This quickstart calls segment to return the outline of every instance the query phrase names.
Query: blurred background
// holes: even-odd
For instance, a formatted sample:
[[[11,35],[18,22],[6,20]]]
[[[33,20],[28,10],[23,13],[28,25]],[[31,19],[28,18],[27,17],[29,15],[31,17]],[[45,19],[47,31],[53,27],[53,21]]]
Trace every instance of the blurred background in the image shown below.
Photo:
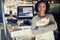
[[[17,38],[13,34],[17,34],[17,32],[16,31],[19,31],[18,33],[20,33],[20,31],[21,31],[21,33],[26,32],[27,30],[26,31],[21,31],[21,29],[26,28],[26,29],[29,29],[31,27],[31,20],[35,15],[38,15],[37,12],[35,11],[35,8],[34,8],[36,3],[37,3],[37,1],[40,1],[40,0],[0,0],[0,40],[5,40],[6,37],[7,37],[8,40],[20,40]],[[48,1],[49,4],[50,4],[50,10],[49,10],[49,14],[53,14],[55,21],[57,22],[58,28],[56,31],[54,31],[54,35],[56,40],[59,40],[59,36],[60,34],[59,33],[60,33],[60,0],[45,0],[45,1]],[[4,22],[3,22],[3,17],[2,16],[3,15],[3,12],[4,12],[4,18],[5,18],[5,27],[7,28],[6,31],[4,31],[5,29],[3,25],[4,24]],[[29,34],[32,37],[34,38],[31,33]],[[34,40],[34,39],[27,39],[27,40]],[[4,7],[4,11],[3,11],[2,7]],[[5,32],[7,33],[5,36]],[[25,34],[25,36],[24,37],[28,34]],[[20,36],[16,35],[17,36],[20,37]],[[4,1],[4,3],[2,1]],[[28,26],[27,28],[26,26]],[[21,27],[24,26],[24,27]],[[24,38],[22,39],[23,40]],[[18,28],[20,28],[18,29]],[[30,32],[29,30],[28,30]],[[6,36],[6,35],[8,35]],[[19,30],[20,30],[20,31]],[[20,34],[19,34],[20,35]],[[22,34],[21,34],[22,35]],[[31,34],[31,35],[30,34]]]

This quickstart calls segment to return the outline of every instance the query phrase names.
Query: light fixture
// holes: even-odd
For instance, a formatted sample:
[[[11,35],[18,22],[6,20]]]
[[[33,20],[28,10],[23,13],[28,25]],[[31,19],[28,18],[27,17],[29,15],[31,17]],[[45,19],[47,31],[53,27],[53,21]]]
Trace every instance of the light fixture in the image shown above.
[[[50,4],[50,1],[47,2]]]
[[[55,1],[51,1],[52,5],[54,2]]]
[[[26,1],[24,1],[24,4],[26,4]]]

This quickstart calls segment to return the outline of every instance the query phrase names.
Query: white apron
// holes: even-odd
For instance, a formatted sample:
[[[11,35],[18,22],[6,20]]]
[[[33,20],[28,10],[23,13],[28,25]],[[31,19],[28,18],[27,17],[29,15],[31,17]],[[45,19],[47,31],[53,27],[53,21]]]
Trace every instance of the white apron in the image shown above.
[[[50,31],[42,34],[34,35],[37,37],[34,39],[39,40],[55,40],[54,37],[53,31]]]

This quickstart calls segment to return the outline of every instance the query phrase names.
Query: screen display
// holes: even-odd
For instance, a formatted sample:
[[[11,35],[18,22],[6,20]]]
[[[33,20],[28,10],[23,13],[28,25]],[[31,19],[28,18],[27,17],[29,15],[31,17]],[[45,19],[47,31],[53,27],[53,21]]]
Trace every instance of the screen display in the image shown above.
[[[33,7],[31,6],[18,6],[18,17],[33,17]]]

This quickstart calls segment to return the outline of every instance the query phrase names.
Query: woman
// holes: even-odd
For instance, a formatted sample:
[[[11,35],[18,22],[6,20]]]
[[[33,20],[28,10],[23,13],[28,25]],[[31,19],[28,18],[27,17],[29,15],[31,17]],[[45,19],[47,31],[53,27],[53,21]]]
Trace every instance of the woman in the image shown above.
[[[40,15],[37,15],[35,17],[33,17],[33,19],[32,19],[32,26],[31,29],[32,29],[32,33],[36,35],[36,40],[56,40],[54,39],[53,31],[57,29],[57,24],[56,24],[56,21],[54,20],[54,18],[52,14],[48,14],[48,10],[49,10],[49,4],[48,4],[48,1],[38,1],[35,6],[35,9],[37,13]],[[46,25],[44,25],[42,26],[41,22],[39,22],[39,20],[41,21],[41,19],[46,18],[49,19],[46,21]],[[41,24],[40,26],[36,26],[36,25]],[[37,21],[38,21],[38,24]],[[47,23],[49,23],[47,24]],[[49,20],[49,21],[48,20]],[[48,22],[47,21],[48,21]]]

